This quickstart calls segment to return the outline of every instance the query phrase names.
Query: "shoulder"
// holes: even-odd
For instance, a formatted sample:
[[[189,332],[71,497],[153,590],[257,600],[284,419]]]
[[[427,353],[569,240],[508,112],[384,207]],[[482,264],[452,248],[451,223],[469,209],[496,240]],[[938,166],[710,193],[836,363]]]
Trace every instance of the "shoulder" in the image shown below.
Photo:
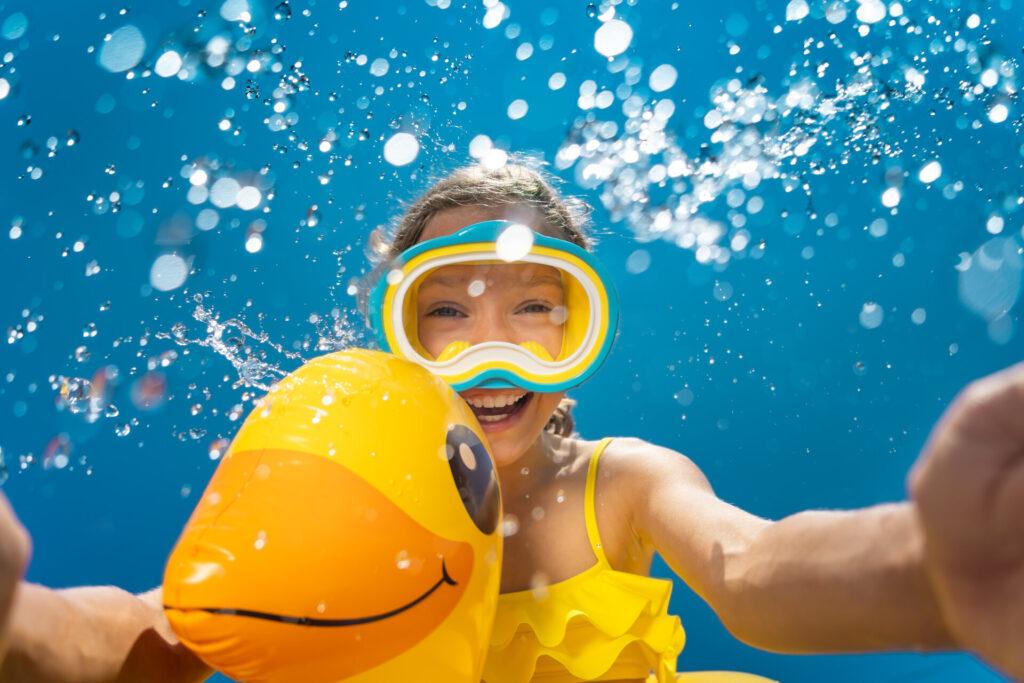
[[[613,478],[624,488],[648,492],[666,485],[691,485],[702,490],[711,491],[710,484],[700,468],[687,456],[673,449],[661,446],[636,437],[616,437],[611,439],[600,459],[598,474],[600,479]]]

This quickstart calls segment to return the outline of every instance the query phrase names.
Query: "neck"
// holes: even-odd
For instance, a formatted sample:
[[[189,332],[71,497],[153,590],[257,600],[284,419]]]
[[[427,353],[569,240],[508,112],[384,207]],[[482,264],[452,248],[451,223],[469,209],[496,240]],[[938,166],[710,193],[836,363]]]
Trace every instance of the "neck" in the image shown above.
[[[497,469],[498,480],[504,500],[508,503],[528,497],[530,492],[536,489],[539,482],[546,481],[552,477],[556,471],[562,467],[561,444],[564,439],[543,430],[533,444],[515,461]]]

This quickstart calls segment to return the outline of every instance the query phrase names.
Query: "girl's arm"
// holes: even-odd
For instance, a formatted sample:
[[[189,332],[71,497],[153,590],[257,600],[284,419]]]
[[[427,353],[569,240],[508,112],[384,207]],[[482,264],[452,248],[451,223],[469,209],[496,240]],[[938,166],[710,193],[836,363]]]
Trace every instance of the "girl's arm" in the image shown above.
[[[204,680],[213,672],[178,641],[163,614],[159,588],[138,596],[114,587],[86,587],[57,590],[23,582],[18,588],[9,625],[8,649],[0,668],[0,679],[3,683],[29,681],[36,683],[190,683]]]
[[[682,454],[632,439],[623,447],[634,452],[619,461],[632,463],[626,484],[634,490],[632,524],[644,544],[660,553],[674,571],[711,605],[727,628],[741,641],[762,649],[788,653],[850,652],[891,649],[943,649],[957,646],[942,617],[924,565],[923,536],[910,504],[887,504],[854,511],[807,511],[773,522],[756,517],[717,498],[701,471]]]

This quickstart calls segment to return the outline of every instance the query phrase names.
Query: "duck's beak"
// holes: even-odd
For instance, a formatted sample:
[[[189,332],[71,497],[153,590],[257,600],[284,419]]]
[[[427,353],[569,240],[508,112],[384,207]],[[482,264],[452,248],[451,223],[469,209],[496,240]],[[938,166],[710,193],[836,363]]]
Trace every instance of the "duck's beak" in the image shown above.
[[[363,672],[411,648],[436,628],[453,610],[468,585],[473,568],[473,546],[437,536],[403,511],[390,497],[330,458],[285,449],[234,453],[218,469],[168,564],[164,585],[177,588],[164,594],[168,616],[188,647],[200,656],[217,654],[218,669],[235,679],[254,680],[252,672],[269,670],[255,663],[276,656],[254,644],[273,642],[277,653],[288,652],[287,658],[276,657],[277,680],[337,680]],[[222,646],[227,633],[251,633],[252,651],[238,643],[231,644],[238,668],[224,667]]]

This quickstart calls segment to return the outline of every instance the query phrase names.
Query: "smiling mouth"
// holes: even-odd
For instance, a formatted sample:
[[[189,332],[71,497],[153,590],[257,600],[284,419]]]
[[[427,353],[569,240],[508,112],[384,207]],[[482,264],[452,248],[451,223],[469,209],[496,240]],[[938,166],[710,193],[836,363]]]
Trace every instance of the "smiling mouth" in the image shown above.
[[[533,392],[527,392],[517,397],[497,395],[491,395],[463,397],[481,424],[497,423],[507,419],[520,412],[529,402],[533,396]]]
[[[164,609],[178,609],[182,611],[200,611],[212,614],[240,616],[266,620],[295,625],[317,627],[338,627],[363,625],[379,621],[396,616],[414,607],[422,602],[444,585],[456,586],[457,582],[449,576],[443,558],[441,568],[441,577],[432,586],[419,596],[406,604],[383,613],[368,616],[343,619],[325,619],[310,617],[295,617],[244,609],[226,608],[180,608],[164,605]]]

